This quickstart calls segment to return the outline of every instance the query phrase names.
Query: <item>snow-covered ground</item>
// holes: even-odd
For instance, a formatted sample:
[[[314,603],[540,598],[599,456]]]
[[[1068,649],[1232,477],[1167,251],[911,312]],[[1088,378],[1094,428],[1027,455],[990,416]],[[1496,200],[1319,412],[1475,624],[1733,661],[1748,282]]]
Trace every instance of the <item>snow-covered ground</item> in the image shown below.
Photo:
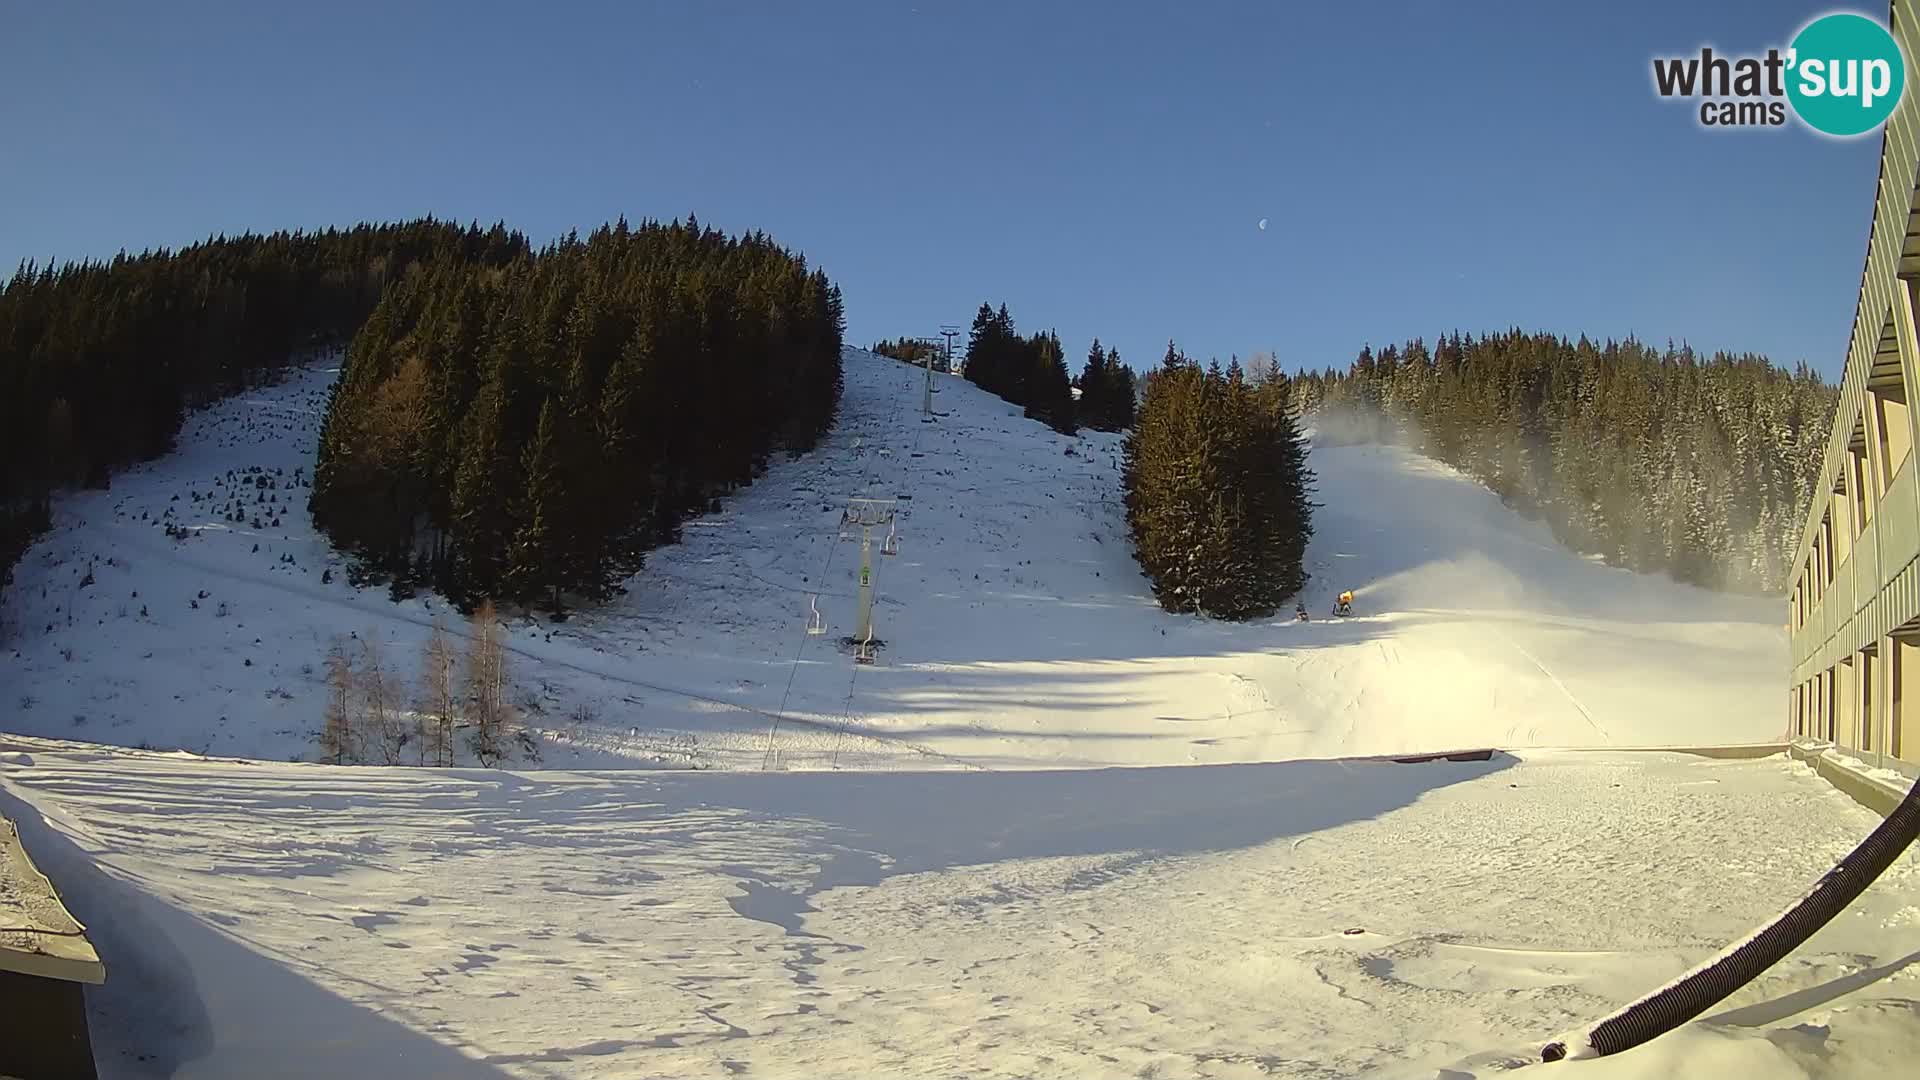
[[[850,349],[841,421],[821,449],[773,469],[651,559],[622,602],[557,626],[517,620],[511,638],[527,718],[546,732],[544,760],[555,767],[1024,767],[1264,761],[1484,746],[1615,746],[1767,740],[1782,733],[1786,662],[1782,603],[1719,595],[1582,561],[1465,477],[1398,448],[1342,447],[1315,451],[1319,502],[1307,603],[1316,619],[1224,624],[1159,612],[1128,551],[1118,487],[1118,436],[1062,437],[957,378],[939,377],[938,422],[920,421],[920,371]],[[190,418],[177,453],[59,504],[56,529],[27,555],[5,603],[15,657],[0,687],[16,733],[279,760],[314,757],[326,647],[336,635],[374,636],[409,674],[435,615],[458,617],[431,594],[394,605],[381,589],[356,590],[304,511],[315,439],[331,371],[314,367],[283,385],[243,395]],[[837,528],[847,498],[897,497],[900,554],[874,557],[881,663],[856,668],[841,640],[853,630],[859,551]],[[1358,588],[1358,618],[1327,619],[1334,593]],[[814,596],[830,633],[806,635]],[[221,519],[239,490],[247,521]],[[163,520],[191,532],[169,540]],[[569,721],[582,704],[598,719]]]
[[[110,979],[90,1000],[108,1076],[803,1076],[820,1075],[1490,1077],[1533,1055],[1544,1040],[1640,995],[1776,913],[1875,825],[1873,816],[1785,757],[1728,762],[1622,747],[1768,740],[1781,734],[1785,659],[1781,604],[1706,593],[1577,559],[1460,475],[1391,447],[1321,449],[1310,623],[1217,624],[1158,612],[1125,547],[1114,436],[1060,437],[959,380],[941,378],[937,422],[919,421],[919,372],[851,351],[841,423],[819,451],[786,461],[653,556],[622,602],[557,626],[516,620],[510,643],[544,759],[491,771],[310,765],[323,651],[333,634],[375,635],[407,667],[443,601],[352,589],[301,509],[328,372],[318,369],[194,416],[176,454],[59,505],[57,529],[28,555],[6,603],[11,638],[0,687],[0,806],[92,932]],[[1892,1076],[1920,1045],[1920,862],[1909,853],[1850,911],[1706,1019],[1621,1058],[1553,1066],[1580,1075]],[[856,667],[846,652],[859,552],[836,528],[847,497],[903,495],[900,555],[875,558],[880,663]],[[218,520],[242,476],[267,476],[261,527]],[[1393,764],[1354,756],[1500,746],[1490,761]],[[1323,616],[1341,587],[1359,588],[1357,618]],[[816,594],[832,633],[807,636],[808,597]]]
[[[94,1003],[98,1047],[112,1076],[842,1076],[1463,1077],[1496,1075],[1554,1035],[1657,986],[1780,909],[1876,823],[1872,815],[1784,757],[1734,763],[1666,754],[1539,750],[1479,763],[1306,762],[1060,771],[771,773],[445,771],[239,762],[15,739],[0,757],[0,803],[93,934],[110,972]],[[1553,1066],[1577,1076],[1892,1076],[1920,1039],[1920,860],[1909,853],[1855,906],[1785,962],[1681,1034],[1618,1058]]]

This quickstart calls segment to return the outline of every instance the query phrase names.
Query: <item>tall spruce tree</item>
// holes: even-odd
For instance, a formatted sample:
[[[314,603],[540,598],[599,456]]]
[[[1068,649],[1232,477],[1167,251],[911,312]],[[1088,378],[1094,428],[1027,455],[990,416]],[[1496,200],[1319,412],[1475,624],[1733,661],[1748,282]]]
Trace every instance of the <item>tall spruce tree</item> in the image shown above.
[[[1312,531],[1306,451],[1295,424],[1284,378],[1251,385],[1235,363],[1223,371],[1216,362],[1203,372],[1171,344],[1162,366],[1147,376],[1145,399],[1124,444],[1124,479],[1128,520],[1137,559],[1166,610],[1244,619],[1270,613],[1305,584],[1304,550]]]
[[[1137,393],[1135,374],[1131,368],[1123,364],[1117,350],[1110,347],[1107,354],[1106,369],[1109,385],[1103,396],[1106,401],[1106,418],[1110,430],[1126,430],[1133,426],[1136,411]]]
[[[1078,417],[1085,425],[1101,430],[1114,430],[1109,426],[1112,409],[1108,402],[1108,396],[1113,388],[1107,365],[1106,353],[1096,336],[1092,342],[1085,362],[1075,384],[1080,392],[1077,404]]]
[[[562,584],[585,576],[579,562],[580,553],[568,542],[579,535],[567,527],[569,473],[564,464],[555,402],[550,398],[542,405],[533,438],[523,452],[524,487],[520,527],[509,548],[507,574],[511,590],[518,600],[543,600],[557,619],[564,613],[561,595]]]
[[[1038,419],[1064,434],[1073,434],[1076,430],[1074,402],[1063,349],[1056,333],[1049,331],[1035,335],[1025,343],[1023,365],[1028,373],[1023,382],[1025,413],[1029,418]]]

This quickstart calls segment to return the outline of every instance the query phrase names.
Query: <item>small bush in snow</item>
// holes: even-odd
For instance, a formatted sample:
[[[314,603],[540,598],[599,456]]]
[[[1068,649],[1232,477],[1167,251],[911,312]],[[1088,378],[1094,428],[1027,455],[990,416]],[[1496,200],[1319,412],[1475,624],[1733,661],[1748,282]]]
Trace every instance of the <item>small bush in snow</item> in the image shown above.
[[[566,715],[567,724],[564,734],[567,741],[571,744],[578,744],[582,729],[597,725],[600,719],[597,709],[589,702],[579,702]]]
[[[539,762],[542,758],[541,744],[539,738],[532,730],[522,727],[516,733],[516,737],[521,749],[523,757],[530,762]]]

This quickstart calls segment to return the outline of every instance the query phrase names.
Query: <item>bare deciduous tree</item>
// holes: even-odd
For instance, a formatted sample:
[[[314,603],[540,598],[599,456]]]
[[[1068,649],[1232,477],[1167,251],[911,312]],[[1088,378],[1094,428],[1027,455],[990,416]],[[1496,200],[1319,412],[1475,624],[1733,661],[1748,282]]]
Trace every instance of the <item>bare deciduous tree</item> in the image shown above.
[[[472,728],[471,744],[476,760],[484,766],[494,766],[505,756],[506,748],[503,736],[509,721],[510,705],[507,694],[508,677],[506,655],[495,608],[490,599],[483,601],[474,614],[467,664],[467,685],[470,701]]]
[[[358,758],[357,735],[354,728],[356,677],[351,656],[344,640],[336,636],[327,654],[327,697],[320,739],[323,760],[335,764],[345,764]]]
[[[384,651],[372,631],[362,639],[362,659],[360,675],[364,713],[364,728],[377,743],[383,763],[390,765],[400,764],[409,734],[397,708],[394,680],[385,663]]]
[[[457,658],[454,645],[442,617],[436,617],[425,646],[422,664],[421,739],[421,763],[450,768],[454,763],[453,727],[456,707],[455,672]]]
[[[1276,355],[1269,351],[1257,351],[1249,357],[1245,367],[1247,381],[1256,386],[1263,386],[1279,377],[1281,372]]]

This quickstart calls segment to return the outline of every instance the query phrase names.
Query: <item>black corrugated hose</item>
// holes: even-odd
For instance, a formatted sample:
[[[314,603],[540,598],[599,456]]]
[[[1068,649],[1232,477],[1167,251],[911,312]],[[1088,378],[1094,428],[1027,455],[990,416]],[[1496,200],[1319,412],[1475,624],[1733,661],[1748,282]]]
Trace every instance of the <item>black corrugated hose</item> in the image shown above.
[[[1542,1049],[1543,1062],[1610,1055],[1633,1048],[1692,1019],[1740,988],[1792,951],[1857,898],[1920,834],[1920,783],[1915,783],[1895,810],[1801,899],[1769,925],[1672,982],[1620,1010],[1587,1030],[1557,1039]]]

